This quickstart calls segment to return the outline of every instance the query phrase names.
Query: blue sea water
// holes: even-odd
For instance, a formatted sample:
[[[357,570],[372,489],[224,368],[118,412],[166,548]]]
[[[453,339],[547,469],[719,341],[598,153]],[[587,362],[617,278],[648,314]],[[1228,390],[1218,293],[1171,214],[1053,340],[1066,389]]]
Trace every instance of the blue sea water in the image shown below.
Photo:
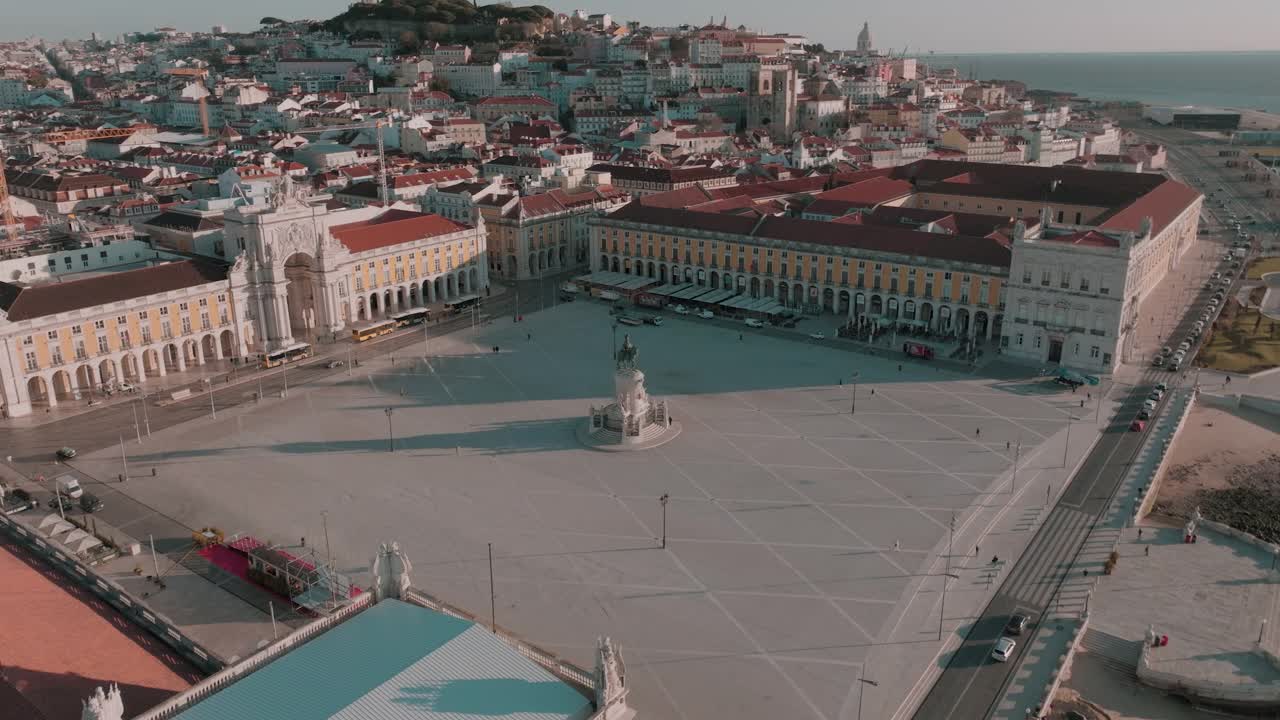
[[[937,67],[956,67],[964,76],[1018,80],[1033,88],[1073,92],[1092,99],[1109,100],[1131,100],[1154,104],[1186,104],[1259,109],[1280,113],[1280,51],[1263,52],[1203,53],[1157,53],[939,54],[919,58]]]

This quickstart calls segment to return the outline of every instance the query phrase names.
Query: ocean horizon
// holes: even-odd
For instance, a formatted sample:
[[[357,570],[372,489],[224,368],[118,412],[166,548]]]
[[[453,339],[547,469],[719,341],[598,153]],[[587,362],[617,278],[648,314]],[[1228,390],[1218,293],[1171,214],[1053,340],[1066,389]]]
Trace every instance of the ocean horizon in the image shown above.
[[[1280,113],[1280,51],[1257,51],[1202,52],[1198,51],[1077,53],[1073,52],[1017,53],[940,53],[913,56],[938,68],[954,67],[964,75],[984,79],[1018,80],[1030,88],[1071,92],[1086,98],[1101,100],[1128,100],[1151,104],[1196,105],[1256,109]]]

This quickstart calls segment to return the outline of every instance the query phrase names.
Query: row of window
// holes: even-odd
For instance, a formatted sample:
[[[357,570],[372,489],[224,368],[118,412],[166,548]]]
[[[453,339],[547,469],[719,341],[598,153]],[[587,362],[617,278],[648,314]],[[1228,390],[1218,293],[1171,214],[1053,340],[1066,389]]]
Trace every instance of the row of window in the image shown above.
[[[61,346],[55,345],[50,347],[50,365],[57,366],[65,363]],[[79,361],[89,358],[84,339],[76,339],[74,345],[75,360]],[[26,370],[31,371],[39,370],[39,363],[35,350],[25,351]],[[111,352],[108,336],[104,335],[97,335],[97,355],[105,355]],[[119,333],[120,349],[130,349],[132,345],[131,332],[127,329],[121,329]],[[192,334],[193,328],[190,318],[183,317],[181,321],[181,335]],[[202,331],[212,330],[212,323],[209,315],[205,313],[200,316],[200,327]],[[171,325],[167,321],[162,324],[162,340],[170,340],[174,338]],[[148,344],[154,341],[149,327],[143,327],[140,334],[142,344]],[[224,309],[219,318],[220,325],[227,325],[230,319]],[[31,345],[31,335],[24,339],[24,345]],[[56,331],[50,331],[51,340],[56,338]]]
[[[1070,270],[1060,270],[1057,286],[1061,289],[1072,290],[1072,274]],[[1049,269],[1042,269],[1039,284],[1043,287],[1050,287],[1053,283],[1053,272]],[[1082,292],[1089,292],[1092,287],[1088,276],[1081,274],[1078,280],[1078,289]],[[1022,278],[1022,284],[1029,286],[1033,284],[1032,270],[1028,267],[1023,269]],[[1111,290],[1100,282],[1099,293],[1103,295],[1109,295]]]
[[[1096,360],[1103,355],[1099,346],[1090,346],[1089,357]],[[1014,340],[1015,346],[1023,346],[1025,338],[1023,332],[1016,332]],[[1033,345],[1035,349],[1041,349],[1043,342],[1043,336],[1035,335]],[[1079,357],[1081,347],[1080,343],[1073,343],[1073,356]],[[1111,355],[1106,354],[1108,364]]]
[[[48,341],[58,341],[61,336],[61,329],[48,330],[46,334]],[[79,336],[83,334],[83,325],[74,325],[69,329],[72,336]],[[93,326],[95,330],[105,330],[106,324],[105,319],[94,320]],[[117,325],[123,327],[128,325],[128,316],[121,315],[116,318]],[[163,318],[169,316],[170,306],[161,306],[158,315]],[[23,346],[30,346],[34,344],[34,335],[28,335],[23,338]],[[137,317],[141,320],[149,320],[149,310],[142,310],[137,312]],[[225,307],[220,310],[220,320],[222,324],[227,324],[227,311]],[[208,308],[208,298],[198,298],[198,307]],[[189,311],[189,303],[183,301],[179,306],[179,310],[184,313]],[[183,328],[190,326],[190,317],[182,317]],[[219,303],[225,303],[226,294],[220,294],[216,297]],[[207,329],[207,311],[200,316],[204,319]],[[143,327],[144,334],[149,332],[149,328]]]

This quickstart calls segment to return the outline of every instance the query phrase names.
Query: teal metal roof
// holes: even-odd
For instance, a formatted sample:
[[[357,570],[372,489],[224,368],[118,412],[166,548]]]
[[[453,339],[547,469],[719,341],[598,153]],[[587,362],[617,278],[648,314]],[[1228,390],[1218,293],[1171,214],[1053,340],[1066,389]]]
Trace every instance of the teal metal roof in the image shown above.
[[[178,715],[178,720],[244,720],[251,717],[278,720],[315,720],[322,717],[343,720],[476,720],[498,716],[511,720],[571,720],[590,716],[592,708],[588,699],[479,625],[396,600],[384,600]]]

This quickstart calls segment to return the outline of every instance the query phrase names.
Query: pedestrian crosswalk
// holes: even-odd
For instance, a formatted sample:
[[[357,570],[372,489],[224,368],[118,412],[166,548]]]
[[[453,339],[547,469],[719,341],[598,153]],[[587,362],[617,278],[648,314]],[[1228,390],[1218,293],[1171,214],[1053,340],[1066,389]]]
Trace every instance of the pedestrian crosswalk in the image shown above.
[[[1038,609],[1046,607],[1059,583],[1068,571],[1072,561],[1090,531],[1093,517],[1080,511],[1059,506],[1051,512],[1044,525],[1011,573],[1001,589],[1003,593],[1016,599],[1019,603]]]

